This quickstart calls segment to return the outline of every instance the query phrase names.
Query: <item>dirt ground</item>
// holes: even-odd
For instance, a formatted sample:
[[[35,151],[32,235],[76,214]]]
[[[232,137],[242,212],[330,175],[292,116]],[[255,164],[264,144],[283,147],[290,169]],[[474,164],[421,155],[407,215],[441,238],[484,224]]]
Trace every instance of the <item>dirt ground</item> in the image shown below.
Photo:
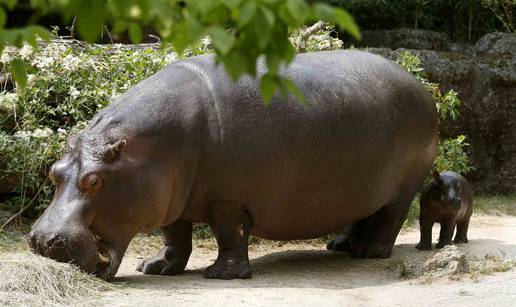
[[[454,306],[514,306],[516,299],[516,270],[505,267],[501,270],[506,272],[491,273],[488,269],[477,268],[475,272],[458,276],[444,277],[430,281],[416,278],[406,279],[400,277],[399,264],[410,262],[422,263],[437,251],[420,252],[414,248],[419,238],[419,229],[411,229],[402,232],[398,238],[392,258],[382,260],[371,260],[351,259],[347,254],[326,251],[322,242],[313,243],[261,244],[252,247],[250,254],[254,277],[250,280],[207,280],[202,277],[202,270],[216,259],[216,250],[212,245],[204,243],[195,247],[185,273],[178,276],[148,276],[134,270],[142,255],[130,251],[123,262],[116,279],[119,289],[107,292],[101,298],[86,303],[101,306],[282,306],[313,306],[317,304],[324,306],[435,306],[443,304]],[[458,246],[471,259],[485,259],[486,255],[494,257],[500,264],[515,263],[516,257],[516,217],[473,216],[469,234],[470,244]],[[438,227],[434,226],[434,242],[437,237]]]

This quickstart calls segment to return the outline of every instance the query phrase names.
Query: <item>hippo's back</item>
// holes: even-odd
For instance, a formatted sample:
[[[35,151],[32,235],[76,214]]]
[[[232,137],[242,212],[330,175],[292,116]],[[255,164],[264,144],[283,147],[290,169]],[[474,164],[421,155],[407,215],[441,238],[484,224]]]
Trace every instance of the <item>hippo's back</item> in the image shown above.
[[[205,101],[209,131],[206,137],[203,159],[196,189],[202,196],[192,198],[193,203],[200,198],[204,202],[223,200],[246,204],[253,221],[253,232],[257,235],[273,239],[297,239],[313,237],[332,232],[347,224],[374,213],[380,208],[404,197],[412,197],[426,175],[434,159],[437,142],[437,121],[435,105],[428,93],[420,83],[397,65],[381,57],[367,53],[352,51],[336,51],[301,54],[297,57],[284,73],[302,90],[306,103],[306,108],[291,96],[285,97],[277,94],[269,106],[265,107],[260,97],[259,86],[253,78],[243,78],[237,83],[231,83],[221,66],[214,66],[212,56],[202,56],[174,64],[167,69],[172,71],[176,67],[185,68],[198,76],[209,96]]]

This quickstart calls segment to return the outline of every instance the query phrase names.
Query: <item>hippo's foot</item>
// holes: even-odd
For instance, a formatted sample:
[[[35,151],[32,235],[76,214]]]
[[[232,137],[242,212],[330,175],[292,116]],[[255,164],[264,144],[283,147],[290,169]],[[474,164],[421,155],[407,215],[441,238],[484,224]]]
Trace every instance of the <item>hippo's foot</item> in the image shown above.
[[[351,257],[356,258],[390,258],[392,251],[392,245],[388,245],[366,244],[356,243],[351,245],[350,249],[350,253]]]
[[[440,249],[447,245],[451,245],[453,243],[450,241],[439,241],[435,246],[435,248]]]
[[[140,262],[137,267],[136,270],[141,272],[145,274],[156,275],[176,275],[182,273],[184,270],[188,261],[189,252],[187,255],[180,255],[175,251],[173,247],[165,246],[154,256],[146,259]]]
[[[329,250],[342,252],[346,252],[350,250],[351,239],[350,237],[346,235],[341,234],[336,237],[336,238],[332,240],[327,243],[326,248]]]
[[[424,242],[420,242],[414,247],[420,250],[430,250],[432,247],[431,243]]]
[[[460,237],[456,236],[454,240],[454,243],[460,244],[461,243],[468,243],[468,241],[467,237]]]
[[[222,279],[226,280],[238,278],[241,279],[247,279],[251,278],[252,274],[251,268],[248,260],[239,261],[234,259],[229,259],[221,260],[217,259],[215,263],[207,268],[206,269],[203,274],[205,278],[214,279]]]

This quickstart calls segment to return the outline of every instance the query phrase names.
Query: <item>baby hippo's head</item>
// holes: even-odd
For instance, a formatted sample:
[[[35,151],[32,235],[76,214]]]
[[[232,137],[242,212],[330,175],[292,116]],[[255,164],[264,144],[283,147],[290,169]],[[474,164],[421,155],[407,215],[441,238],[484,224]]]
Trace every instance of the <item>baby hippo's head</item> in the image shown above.
[[[437,199],[435,200],[439,203],[444,207],[454,210],[458,210],[461,209],[461,203],[462,201],[461,196],[462,188],[460,178],[458,174],[449,171],[441,173],[433,171],[432,175],[435,183],[432,187],[436,190],[433,194]]]

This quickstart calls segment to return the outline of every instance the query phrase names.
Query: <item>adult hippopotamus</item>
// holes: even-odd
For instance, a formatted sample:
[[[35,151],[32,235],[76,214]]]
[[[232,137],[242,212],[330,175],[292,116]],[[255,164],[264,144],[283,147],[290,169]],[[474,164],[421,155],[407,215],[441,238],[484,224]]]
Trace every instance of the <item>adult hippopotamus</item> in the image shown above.
[[[33,226],[28,243],[38,253],[57,260],[74,263],[84,270],[108,279],[114,276],[129,242],[137,233],[161,227],[165,246],[157,255],[142,262],[137,269],[147,274],[177,274],[185,269],[192,247],[192,223],[210,223],[219,248],[218,258],[203,274],[208,278],[249,278],[248,239],[250,234],[273,240],[307,239],[325,235],[359,221],[350,250],[354,257],[389,257],[395,240],[414,196],[431,168],[438,142],[436,106],[424,86],[396,64],[379,56],[357,51],[333,51],[301,54],[281,73],[293,81],[303,91],[307,108],[290,96],[276,95],[268,107],[263,104],[257,80],[247,76],[233,83],[212,55],[202,55],[173,63],[130,89],[97,115],[79,135],[69,140],[67,153],[52,166],[49,175],[56,187],[54,200]],[[265,65],[258,63],[258,75],[263,74]]]

